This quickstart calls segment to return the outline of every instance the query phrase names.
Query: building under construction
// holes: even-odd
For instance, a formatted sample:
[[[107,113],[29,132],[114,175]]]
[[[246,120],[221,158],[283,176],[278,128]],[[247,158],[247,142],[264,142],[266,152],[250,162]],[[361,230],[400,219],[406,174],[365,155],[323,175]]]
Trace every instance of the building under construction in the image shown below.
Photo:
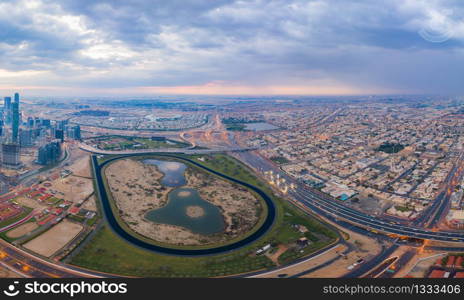
[[[3,143],[1,149],[2,149],[1,154],[2,152],[2,166],[9,168],[17,168],[21,166],[20,155],[20,148],[19,144],[15,143]]]

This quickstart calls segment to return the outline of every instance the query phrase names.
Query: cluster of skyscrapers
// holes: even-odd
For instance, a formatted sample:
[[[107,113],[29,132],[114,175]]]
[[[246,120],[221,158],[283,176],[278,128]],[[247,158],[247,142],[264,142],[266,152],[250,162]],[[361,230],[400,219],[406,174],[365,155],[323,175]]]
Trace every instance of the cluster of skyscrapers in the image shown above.
[[[64,142],[65,136],[71,139],[81,139],[80,126],[68,124],[67,120],[53,121],[30,116],[23,122],[20,107],[20,97],[18,93],[15,93],[13,99],[10,97],[4,97],[4,104],[2,109],[0,106],[0,128],[1,150],[1,162],[3,167],[12,168],[17,168],[21,167],[20,153],[22,148],[38,147],[36,163],[44,165],[56,162],[62,154],[61,145]]]

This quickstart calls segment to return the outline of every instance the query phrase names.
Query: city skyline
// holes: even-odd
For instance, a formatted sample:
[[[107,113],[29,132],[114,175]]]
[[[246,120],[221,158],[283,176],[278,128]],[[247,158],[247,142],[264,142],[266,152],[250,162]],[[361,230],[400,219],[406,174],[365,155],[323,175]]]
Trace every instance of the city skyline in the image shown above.
[[[381,7],[370,1],[250,1],[246,2],[232,1],[198,2],[194,1],[137,1],[125,4],[108,1],[88,2],[35,0],[0,3],[0,23],[2,28],[0,48],[0,91],[5,94],[20,89],[25,96],[83,96],[87,95],[132,96],[165,94],[296,95],[424,94],[459,94],[464,91],[459,79],[464,64],[463,55],[464,23],[461,17],[464,6],[458,1],[391,1]]]

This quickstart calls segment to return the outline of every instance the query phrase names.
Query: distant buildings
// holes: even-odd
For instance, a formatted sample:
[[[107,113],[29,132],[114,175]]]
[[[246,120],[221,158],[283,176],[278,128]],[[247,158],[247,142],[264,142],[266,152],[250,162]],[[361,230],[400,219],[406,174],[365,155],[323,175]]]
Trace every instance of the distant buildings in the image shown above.
[[[43,120],[38,119],[38,120],[36,118],[36,123],[38,122],[38,124],[40,124],[44,127],[49,127],[51,126],[51,122],[50,119],[41,119]]]

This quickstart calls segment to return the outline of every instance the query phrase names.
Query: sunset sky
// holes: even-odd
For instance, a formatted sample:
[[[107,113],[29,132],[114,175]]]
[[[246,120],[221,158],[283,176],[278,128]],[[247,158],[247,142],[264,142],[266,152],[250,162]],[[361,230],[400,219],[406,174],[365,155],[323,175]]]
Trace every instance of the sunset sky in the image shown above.
[[[277,94],[320,95],[414,93],[462,94],[464,90],[463,78],[464,62],[464,2],[460,0],[393,0],[381,2],[374,0],[338,0],[316,1],[281,0],[271,1],[176,0],[166,1],[141,0],[131,1],[65,1],[38,0],[16,1],[0,0],[0,95],[18,91],[27,95],[57,95],[68,96],[101,95],[211,94]]]

